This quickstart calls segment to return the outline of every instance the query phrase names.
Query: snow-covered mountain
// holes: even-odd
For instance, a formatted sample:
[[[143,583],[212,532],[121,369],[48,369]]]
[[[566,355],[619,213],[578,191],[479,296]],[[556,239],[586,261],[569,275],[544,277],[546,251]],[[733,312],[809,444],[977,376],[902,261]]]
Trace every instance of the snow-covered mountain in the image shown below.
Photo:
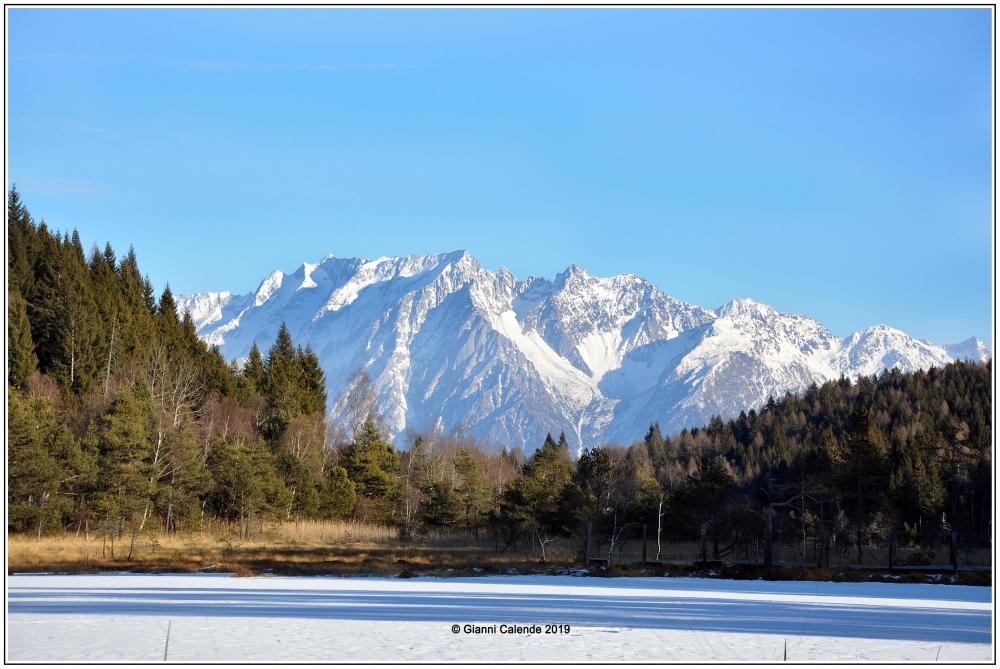
[[[240,296],[225,292],[176,296],[178,312],[189,311],[203,340],[220,347],[227,359],[244,359],[255,339],[264,354],[285,321],[296,343],[311,343],[325,371],[332,413],[349,375],[362,365],[375,382],[388,427],[398,436],[407,428],[448,430],[459,426],[496,444],[537,446],[548,432],[563,432],[577,448],[611,440],[628,444],[656,420],[666,432],[706,423],[712,414],[733,415],[777,397],[843,375],[871,374],[893,366],[908,371],[942,365],[957,359],[986,360],[993,352],[977,338],[942,347],[880,324],[842,339],[804,316],[781,313],[751,299],[735,300],[713,312],[669,297],[647,281],[632,274],[597,279],[573,264],[553,281],[531,277],[521,282],[504,268],[492,273],[465,251],[446,254],[370,260],[328,256],[289,275],[272,271],[254,292]]]

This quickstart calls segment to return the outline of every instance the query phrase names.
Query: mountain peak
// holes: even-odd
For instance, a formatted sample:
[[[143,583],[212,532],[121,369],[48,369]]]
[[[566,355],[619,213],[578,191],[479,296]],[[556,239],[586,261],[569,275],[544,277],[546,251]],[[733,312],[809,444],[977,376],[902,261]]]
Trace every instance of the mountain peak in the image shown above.
[[[757,301],[751,298],[739,298],[731,301],[723,305],[717,310],[720,317],[759,317],[767,319],[777,316],[778,312],[771,306]]]
[[[262,306],[281,286],[283,281],[284,275],[280,270],[274,270],[261,282],[255,295],[255,306]]]
[[[575,264],[570,264],[567,269],[560,273],[556,277],[555,282],[559,284],[564,284],[569,281],[576,280],[585,280],[591,277],[582,267]]]
[[[976,362],[981,362],[992,359],[992,349],[984,342],[976,337],[971,337],[959,343],[944,345],[945,349],[951,357],[957,360],[970,360]]]

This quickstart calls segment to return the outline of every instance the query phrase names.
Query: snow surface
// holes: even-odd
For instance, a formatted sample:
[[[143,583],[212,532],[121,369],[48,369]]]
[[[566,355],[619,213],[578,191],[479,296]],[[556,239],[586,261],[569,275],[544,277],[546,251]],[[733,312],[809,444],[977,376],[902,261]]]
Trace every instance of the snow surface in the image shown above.
[[[784,313],[752,299],[736,299],[713,312],[672,298],[633,273],[599,279],[574,264],[552,281],[533,277],[521,282],[504,268],[492,273],[464,250],[446,254],[375,259],[324,257],[319,263],[305,263],[291,275],[274,270],[252,294],[206,293],[177,297],[177,310],[190,309],[200,336],[230,359],[244,359],[255,340],[265,354],[283,321],[297,343],[310,343],[324,369],[331,412],[337,417],[344,407],[336,405],[350,375],[363,365],[374,380],[388,429],[402,442],[407,428],[459,428],[495,444],[534,446],[563,431],[576,450],[609,441],[627,444],[642,435],[654,420],[666,433],[707,423],[712,415],[732,416],[764,404],[770,396],[780,397],[841,376],[871,375],[892,367],[905,372],[939,366],[960,358],[985,360],[993,354],[978,338],[945,347],[916,339],[883,324],[840,338],[806,316]]]
[[[735,661],[768,662],[781,660],[786,642],[789,661],[894,661],[989,662],[993,660],[991,588],[913,584],[734,581],[679,578],[602,579],[567,576],[522,576],[442,579],[430,578],[235,578],[224,575],[13,575],[8,577],[7,657],[8,661],[162,661],[169,623],[169,659],[175,661],[652,661]],[[569,634],[454,634],[452,624],[570,625]]]

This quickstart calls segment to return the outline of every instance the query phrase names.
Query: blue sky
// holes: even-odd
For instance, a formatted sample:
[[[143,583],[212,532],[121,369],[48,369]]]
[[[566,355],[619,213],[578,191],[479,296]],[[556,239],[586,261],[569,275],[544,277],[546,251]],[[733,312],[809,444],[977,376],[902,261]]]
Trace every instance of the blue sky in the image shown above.
[[[881,322],[942,344],[992,335],[992,12],[988,9],[668,9],[309,9],[8,9],[8,185],[15,182],[33,216],[56,228],[78,228],[85,243],[110,241],[121,252],[132,244],[158,291],[168,280],[176,293],[216,290],[251,291],[272,268],[288,271],[326,255],[375,257],[468,250],[488,268],[551,278],[574,262],[598,277],[633,271],[677,298],[711,309],[740,296],[817,319],[840,336]]]

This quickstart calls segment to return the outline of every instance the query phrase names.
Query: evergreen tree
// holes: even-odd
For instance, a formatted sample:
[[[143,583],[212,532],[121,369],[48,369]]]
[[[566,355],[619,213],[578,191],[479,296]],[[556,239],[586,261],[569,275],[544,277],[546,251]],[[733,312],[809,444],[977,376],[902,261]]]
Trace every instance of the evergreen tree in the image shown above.
[[[245,364],[239,375],[238,384],[239,393],[241,397],[246,398],[254,397],[260,394],[264,391],[265,376],[265,370],[262,356],[255,340],[252,345]]]
[[[164,519],[164,529],[166,533],[172,529],[185,528],[192,529],[199,518],[200,502],[212,488],[213,484],[210,473],[206,466],[206,456],[198,446],[186,424],[168,431],[166,438],[165,449],[166,453],[164,466],[159,478],[158,495],[158,508]]]
[[[569,531],[575,520],[572,510],[580,501],[580,491],[573,481],[573,468],[565,460],[558,444],[548,435],[541,449],[536,449],[530,462],[526,463],[520,476],[514,479],[505,491],[501,505],[501,515],[505,524],[529,532],[533,542],[537,541],[541,549],[542,561],[546,560],[546,546],[556,537]]]
[[[302,459],[290,451],[287,447],[277,449],[276,470],[283,479],[285,487],[289,490],[291,497],[285,516],[286,519],[304,517],[309,518],[317,516],[320,501],[314,474]]]
[[[737,482],[731,472],[729,464],[723,456],[718,456],[703,459],[696,474],[688,475],[687,480],[671,501],[677,511],[695,519],[699,523],[707,526],[712,538],[712,557],[717,560],[720,556],[719,542],[726,516],[737,490]]]
[[[425,501],[422,507],[421,521],[426,525],[441,528],[450,528],[456,525],[461,514],[462,503],[455,491],[447,481],[438,479],[426,481],[423,490]]]
[[[33,269],[33,259],[36,254],[34,248],[37,235],[34,223],[21,201],[16,187],[12,186],[7,198],[8,290],[18,292],[27,300],[32,299],[34,278]]]
[[[151,462],[153,405],[148,387],[140,381],[135,388],[123,385],[118,391],[108,410],[102,415],[96,427],[96,434],[92,433],[87,443],[96,454],[100,474],[95,492],[98,496],[96,506],[102,517],[99,525],[106,542],[110,540],[111,557],[115,557],[115,538],[129,532],[133,541],[146,527],[154,511],[157,471]]]
[[[236,438],[218,441],[209,457],[208,464],[215,485],[209,499],[213,510],[221,517],[238,521],[239,539],[249,539],[259,532],[267,519],[285,518],[293,497],[275,471],[274,457],[270,450],[262,445]]]
[[[161,339],[171,353],[178,354],[185,349],[181,323],[177,316],[176,307],[170,287],[167,282],[161,295],[156,312],[157,328]]]
[[[313,351],[308,343],[304,351],[298,350],[297,359],[299,364],[298,377],[301,394],[300,407],[301,413],[305,415],[316,413],[322,413],[326,411],[327,397],[325,387],[325,375],[320,366],[318,357]]]
[[[557,445],[560,457],[565,463],[572,463],[573,459],[570,453],[567,439],[564,431],[560,433],[559,441]]]
[[[270,349],[265,365],[264,389],[269,401],[268,416],[264,431],[265,437],[272,442],[279,439],[288,425],[300,412],[298,385],[300,368],[296,359],[296,351],[286,324],[282,323],[274,343]]]
[[[612,461],[609,447],[595,447],[584,451],[581,455],[576,472],[576,479],[579,485],[589,496],[588,508],[583,510],[584,514],[594,520],[600,520],[613,510],[611,498],[612,487],[615,479],[618,474],[617,468]]]
[[[461,485],[455,490],[462,509],[464,526],[478,534],[480,526],[480,516],[485,511],[486,501],[486,493],[474,453],[471,449],[461,449],[456,452],[454,465],[456,474],[461,478]]]
[[[341,456],[341,461],[350,478],[355,484],[358,496],[370,504],[381,519],[389,519],[393,512],[393,504],[396,492],[401,465],[400,457],[392,445],[386,442],[376,427],[373,420],[368,418],[353,441]]]
[[[8,371],[8,384],[15,388],[20,388],[31,374],[35,372],[37,365],[37,357],[34,352],[25,301],[17,290],[11,290],[8,295],[8,330],[7,349]]]
[[[219,397],[233,397],[237,395],[238,389],[237,375],[233,367],[227,364],[218,346],[212,346],[204,354],[199,356],[201,360],[206,394],[216,393]]]
[[[349,479],[347,470],[338,466],[330,469],[326,474],[319,498],[320,512],[323,516],[335,520],[341,519],[351,514],[356,504],[356,491],[354,483]]]
[[[7,448],[8,531],[32,531],[41,534],[51,530],[62,529],[64,517],[73,507],[73,495],[93,474],[94,464],[81,450],[79,445],[65,425],[61,425],[49,399],[34,395],[23,396],[9,388],[8,397]]]

